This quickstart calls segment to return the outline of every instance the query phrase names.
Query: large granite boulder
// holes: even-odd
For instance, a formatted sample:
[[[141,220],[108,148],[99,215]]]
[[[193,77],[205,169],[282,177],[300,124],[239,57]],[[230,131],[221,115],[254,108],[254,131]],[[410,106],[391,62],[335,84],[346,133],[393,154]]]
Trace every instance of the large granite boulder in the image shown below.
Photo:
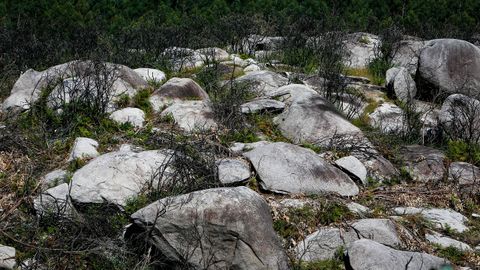
[[[446,158],[442,151],[429,147],[418,145],[408,145],[410,146],[405,146],[400,149],[400,157],[403,161],[405,169],[410,175],[414,181],[423,182],[427,182],[432,181],[436,182],[441,181],[446,173],[446,169],[444,163]]]
[[[172,117],[176,124],[182,129],[187,132],[201,131],[215,129],[217,128],[217,124],[214,119],[213,111],[208,102],[204,101],[199,101],[190,100],[186,101],[177,102],[162,111],[161,116],[164,117]]]
[[[457,139],[466,140],[472,142],[480,142],[480,101],[474,98],[471,98],[465,95],[459,94],[455,94],[447,97],[442,106],[438,117],[441,127],[448,137],[455,140]]]
[[[263,198],[255,192],[245,187],[221,188],[204,190],[174,197],[164,198],[138,211],[132,215],[133,225],[127,229],[126,237],[134,243],[146,239],[158,249],[167,260],[173,263],[187,262],[194,269],[231,269],[248,270],[253,269],[278,270],[289,269],[287,257],[274,231],[269,207]],[[153,230],[154,233],[145,238],[145,233]]]
[[[152,106],[155,111],[159,111],[163,109],[170,104],[178,101],[197,100],[209,100],[209,96],[196,82],[191,79],[187,78],[180,78],[174,77],[169,80],[153,93],[150,99]]]
[[[254,71],[240,77],[235,80],[238,83],[242,84],[246,84],[250,86],[252,91],[261,96],[269,96],[269,92],[270,93],[276,90],[280,87],[288,84],[288,79],[275,72],[264,70],[260,71]]]
[[[395,270],[423,270],[440,269],[449,262],[446,260],[435,256],[424,253],[396,250],[371,240],[366,239],[362,239],[354,242],[347,250],[349,269],[356,270],[382,270],[386,269]]]
[[[346,59],[344,59],[344,63],[347,67],[354,68],[366,68],[370,62],[377,56],[376,51],[381,44],[381,40],[378,36],[366,33],[352,33],[347,36],[345,41],[346,49],[348,53]]]
[[[138,152],[134,152],[127,148],[122,148],[121,150],[102,155],[92,160],[86,165],[75,172],[70,183],[71,197],[74,202],[85,203],[101,203],[106,202],[124,206],[127,200],[138,195],[142,190],[150,185],[156,186],[159,180],[155,177],[157,172],[164,172],[162,181],[166,179],[172,170],[167,166],[168,162],[171,158],[171,153],[166,150],[154,150]]]
[[[467,95],[476,95],[480,94],[480,49],[467,41],[452,39],[435,39],[427,42],[424,49],[420,53],[418,73],[419,79],[428,83],[439,89],[445,93],[454,94],[459,93]]]
[[[392,60],[392,64],[397,67],[403,67],[407,69],[411,75],[415,75],[417,71],[420,54],[425,45],[426,41],[406,39],[408,40],[403,40],[398,43],[394,48],[394,55]]]
[[[354,196],[360,191],[353,181],[345,173],[328,163],[311,150],[287,143],[278,142],[260,146],[244,154],[251,162],[258,175],[260,184],[263,189],[279,193],[301,193],[312,194],[335,193],[344,196]]]

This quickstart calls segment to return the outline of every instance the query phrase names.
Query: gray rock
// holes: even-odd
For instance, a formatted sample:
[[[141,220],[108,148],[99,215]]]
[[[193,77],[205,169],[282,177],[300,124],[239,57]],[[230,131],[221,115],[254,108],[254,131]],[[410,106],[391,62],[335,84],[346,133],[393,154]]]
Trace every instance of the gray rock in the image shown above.
[[[65,170],[59,169],[51,172],[47,174],[40,179],[40,182],[45,186],[49,187],[53,187],[65,182],[68,178],[70,173]]]
[[[206,56],[197,51],[187,48],[175,47],[170,47],[165,49],[163,53],[162,53],[165,58],[169,59],[170,62],[174,71],[179,71],[183,70],[196,68],[200,67],[204,65],[204,60]]]
[[[387,86],[393,83],[395,78],[400,70],[400,68],[398,67],[393,67],[389,69],[388,69],[386,73],[386,76],[385,85],[387,85]]]
[[[9,246],[1,245],[0,243],[0,268],[3,269],[11,270],[15,269],[17,264],[16,261],[16,252],[15,248]]]
[[[165,171],[162,181],[168,180],[168,175],[173,171],[167,166],[171,158],[171,153],[165,150],[163,151],[157,150],[145,151],[137,153],[124,148],[121,151],[113,152],[102,155],[96,158],[80,169],[75,172],[71,181],[71,197],[73,201],[84,203],[99,203],[106,202],[113,203],[124,206],[127,199],[137,196],[141,190],[151,184],[154,186],[158,183],[158,177],[155,177],[158,170]]]
[[[209,96],[196,82],[191,79],[187,78],[175,78],[170,79],[157,90],[153,93],[150,99],[152,106],[155,111],[160,111],[164,109],[164,107],[178,101],[197,100],[202,100],[206,101],[209,100]]]
[[[371,212],[372,211],[368,208],[360,204],[353,202],[349,202],[351,203],[346,204],[347,208],[352,212],[361,215],[366,214]]]
[[[378,36],[366,33],[354,33],[348,35],[345,42],[348,55],[344,61],[345,65],[351,68],[363,68],[367,67],[371,60],[373,60],[376,56],[376,50],[381,44],[380,38]]]
[[[388,246],[395,247],[401,246],[402,243],[396,230],[395,224],[391,220],[385,219],[363,219],[349,224],[351,227],[347,229],[335,228],[322,228],[309,236],[296,247],[297,258],[309,262],[313,261],[333,259],[338,251],[342,247],[347,247],[358,239],[371,239],[377,242]]]
[[[441,126],[449,138],[456,139],[467,140],[473,142],[480,143],[480,101],[461,94],[456,94],[448,96],[442,105],[439,115],[439,119]]]
[[[228,268],[241,270],[258,269],[289,269],[287,257],[274,231],[269,207],[262,197],[255,192],[245,187],[222,188],[203,190],[184,195],[162,199],[138,211],[132,215],[133,225],[127,229],[126,237],[134,241],[146,239],[142,233],[154,227],[156,234],[147,240],[154,244],[157,248],[168,259],[172,261],[187,261],[196,269],[224,269]]]
[[[159,83],[165,80],[166,78],[166,76],[164,72],[156,69],[146,68],[138,68],[133,70],[145,80],[157,83]]]
[[[448,180],[451,181],[457,182],[461,185],[467,185],[478,184],[480,181],[480,168],[468,163],[464,162],[452,162],[450,165],[448,172],[449,172],[448,176]]]
[[[447,237],[435,232],[430,233],[432,234],[427,233],[425,236],[426,240],[431,243],[434,244],[438,245],[443,248],[452,247],[464,251],[473,251],[473,249],[467,244],[457,240]]]
[[[408,269],[415,270],[421,270],[440,269],[445,264],[449,263],[445,260],[435,256],[424,253],[404,251],[396,250],[371,240],[366,239],[362,239],[356,241],[348,247],[347,253],[348,255],[348,262],[352,270],[382,270],[386,269],[395,270],[404,270]]]
[[[269,93],[275,91],[280,87],[288,84],[288,79],[275,72],[264,70],[258,71],[251,72],[247,74],[237,78],[235,81],[238,83],[242,83],[250,85],[252,91],[253,91],[259,95],[269,96]]]
[[[467,95],[476,95],[480,93],[480,49],[467,41],[451,39],[435,39],[427,42],[425,47],[420,53],[418,73],[420,79],[429,83],[438,88],[445,93],[455,94],[459,93]]]
[[[270,99],[258,99],[246,103],[241,105],[241,109],[242,113],[248,114],[251,113],[257,113],[267,111],[281,111],[285,108],[285,104],[282,102],[276,100]]]
[[[405,146],[400,149],[400,157],[403,161],[406,169],[414,181],[423,182],[428,182],[432,181],[434,182],[441,181],[446,173],[446,169],[444,163],[446,157],[445,156],[442,151],[429,147],[418,145],[408,145],[410,146]]]
[[[453,210],[449,209],[430,208],[402,207],[397,208],[393,209],[394,213],[398,215],[422,215],[426,219],[434,224],[434,226],[441,229],[445,229],[448,227],[461,233],[469,229],[465,224],[469,221],[466,217],[459,213]]]
[[[310,143],[323,146],[331,144],[333,140],[346,139],[351,143],[365,142],[365,139],[360,129],[353,125],[347,120],[325,99],[308,87],[301,85],[290,85],[283,90],[289,92],[291,96],[291,104],[283,113],[274,118],[274,122],[285,137],[287,137],[295,143]]]
[[[389,73],[390,69],[387,73],[387,87],[391,89],[395,94],[398,99],[403,102],[410,102],[416,95],[417,91],[415,81],[414,81],[406,68],[400,67],[402,68],[393,68],[394,70]]]
[[[228,149],[234,154],[241,154],[244,152],[250,151],[258,147],[270,144],[272,142],[266,141],[257,141],[259,142],[249,143],[240,143],[236,142]]]
[[[345,196],[352,196],[358,194],[359,190],[355,184],[345,173],[329,164],[315,153],[311,150],[287,143],[277,142],[258,147],[244,154],[252,163],[259,177],[261,187],[267,190],[279,193],[304,193],[311,194],[336,193]]]
[[[219,179],[222,184],[234,184],[243,183],[249,179],[251,175],[251,171],[250,166],[247,162],[241,159],[227,158],[216,161],[216,165],[218,170],[218,175]]]
[[[184,101],[180,102],[177,102],[170,106],[161,113],[161,117],[166,117],[171,116],[174,120],[177,125],[182,129],[187,132],[193,132],[199,130],[207,130],[216,129],[217,125],[214,119],[213,112],[208,102],[202,101]]]
[[[365,185],[367,184],[366,182],[367,174],[367,170],[363,164],[356,157],[352,156],[348,156],[339,159],[335,161],[335,164],[348,173],[355,176],[359,180]]]
[[[97,157],[99,154],[97,150],[98,146],[99,146],[98,142],[92,139],[83,137],[79,137],[75,139],[74,144],[69,157],[68,161],[72,161],[78,159],[89,159]]]
[[[64,183],[49,189],[45,191],[40,195],[34,199],[34,207],[38,216],[43,216],[47,214],[51,214],[57,216],[67,216],[71,214],[72,210],[71,203],[69,197],[69,187],[67,183]]]
[[[369,115],[370,119],[370,123],[373,127],[378,128],[381,132],[386,133],[400,133],[406,130],[406,126],[404,122],[404,114],[403,110],[399,107],[393,104],[389,103],[383,103],[378,107]]]
[[[260,71],[262,70],[259,65],[254,64],[250,64],[252,65],[249,65],[244,68],[244,72],[247,73]]]
[[[398,176],[398,172],[394,165],[389,161],[377,153],[373,155],[369,153],[365,154],[361,153],[355,156],[365,165],[366,169],[367,167],[368,176],[380,182],[382,182],[393,177]]]
[[[217,62],[224,61],[230,59],[230,54],[226,51],[220,48],[214,47],[208,47],[210,48],[205,48],[197,49],[196,52],[202,57],[203,61],[208,62],[216,61]]]
[[[392,60],[392,64],[397,67],[403,67],[407,69],[411,75],[415,75],[417,71],[418,67],[418,63],[421,51],[425,46],[426,41],[412,40],[401,40],[396,46],[394,55]]]
[[[145,118],[145,113],[140,109],[136,108],[132,108],[128,107],[130,108],[126,108],[118,110],[114,112],[110,115],[110,119],[111,119],[119,124],[123,124],[130,123],[133,127],[140,128],[144,126]]]

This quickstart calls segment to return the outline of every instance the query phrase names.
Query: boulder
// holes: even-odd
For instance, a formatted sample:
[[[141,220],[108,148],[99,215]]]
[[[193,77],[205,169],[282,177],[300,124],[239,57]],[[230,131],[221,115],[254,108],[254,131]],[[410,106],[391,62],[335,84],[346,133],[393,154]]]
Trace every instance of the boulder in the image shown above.
[[[53,187],[58,185],[67,181],[70,174],[65,170],[59,169],[51,172],[47,174],[40,179],[40,184],[41,182],[43,186],[49,187]]]
[[[279,193],[301,193],[312,194],[335,193],[344,196],[352,196],[358,194],[359,190],[353,181],[343,172],[328,163],[311,150],[287,143],[277,142],[258,147],[244,154],[251,162],[259,177],[259,184],[263,189]]]
[[[479,143],[480,141],[480,101],[461,94],[455,94],[447,97],[442,106],[439,115],[439,121],[443,130],[449,138],[456,140],[459,139]]]
[[[168,261],[175,263],[186,262],[196,269],[237,269],[242,270],[259,269],[278,270],[289,269],[287,257],[274,231],[269,207],[263,198],[255,192],[245,187],[219,188],[199,191],[188,194],[162,199],[138,211],[131,216],[134,224],[127,229],[126,237],[133,242],[144,241],[146,237],[144,233],[155,227],[155,234],[147,238]]]
[[[296,252],[298,259],[309,262],[313,261],[333,259],[338,251],[343,247],[347,247],[358,239],[371,239],[382,244],[393,247],[398,247],[402,245],[402,243],[396,229],[395,225],[391,220],[385,219],[362,219],[349,224],[349,229],[335,228],[323,228],[308,236],[296,247]]]
[[[262,69],[257,65],[255,64],[250,64],[252,65],[249,65],[244,68],[244,72],[247,73],[259,71]]]
[[[242,113],[248,114],[253,113],[258,113],[268,111],[270,112],[281,111],[285,108],[285,104],[282,102],[276,100],[270,99],[258,99],[251,101],[241,105],[241,109]]]
[[[366,168],[356,157],[352,156],[348,156],[339,159],[335,161],[335,164],[348,174],[351,175],[359,180],[363,185],[367,185],[368,183],[366,182],[367,174],[367,170]]]
[[[39,72],[31,69],[22,74],[13,87],[10,95],[4,102],[2,106],[3,110],[19,108],[20,109],[28,109],[31,103],[38,99],[42,90],[48,86],[56,86],[49,97],[49,105],[52,107],[61,100],[69,101],[72,99],[80,97],[80,93],[87,89],[94,92],[99,88],[103,89],[107,88],[111,91],[110,96],[112,101],[119,96],[126,93],[133,96],[137,90],[147,86],[147,82],[143,79],[135,72],[126,66],[109,63],[97,63],[90,61],[72,61],[66,63],[51,67],[44,71]],[[58,84],[59,81],[63,83]]]
[[[344,41],[346,48],[348,56],[344,59],[344,63],[347,67],[359,69],[368,67],[368,65],[376,56],[376,50],[381,44],[380,38],[378,36],[366,33],[354,33],[347,35],[346,40]]]
[[[16,252],[15,248],[9,246],[1,245],[0,243],[0,269],[2,269],[11,270],[16,269],[17,264],[16,261]]]
[[[132,126],[136,128],[140,128],[144,126],[145,118],[145,113],[140,109],[136,108],[132,108],[128,107],[130,108],[126,108],[118,110],[114,112],[110,115],[110,119],[114,121],[119,124],[123,124],[130,123]]]
[[[255,71],[239,77],[235,81],[241,84],[246,84],[250,86],[252,91],[259,95],[269,96],[269,93],[276,90],[280,87],[288,84],[288,79],[275,72],[264,70],[260,71]]]
[[[439,246],[442,248],[454,247],[455,248],[462,251],[473,251],[473,249],[467,244],[457,240],[447,237],[435,232],[431,232],[433,233],[427,233],[425,236],[426,240],[431,243]]]
[[[381,132],[386,133],[400,133],[406,130],[406,127],[404,121],[404,114],[403,110],[399,107],[393,104],[389,103],[384,103],[379,106],[369,115],[370,121],[371,126],[378,128]]]
[[[431,182],[429,181],[437,182],[442,180],[446,172],[446,169],[444,163],[446,158],[442,151],[429,147],[418,145],[408,145],[410,146],[405,146],[400,149],[400,157],[403,161],[405,169],[410,175],[414,181],[421,182]]]
[[[213,112],[208,102],[203,101],[184,101],[178,102],[170,106],[161,113],[161,117],[172,117],[177,125],[182,129],[187,132],[192,132],[198,130],[207,130],[216,129],[217,125],[214,119]]]
[[[422,81],[426,82],[439,89],[444,93],[454,94],[458,93],[467,95],[476,95],[480,94],[480,49],[467,41],[452,39],[438,39],[428,41],[420,54],[418,72],[418,78]]]
[[[403,102],[410,102],[416,95],[417,91],[415,81],[414,81],[406,68],[400,67],[402,68],[393,68],[394,70],[389,69],[387,72],[387,87],[390,91],[394,92],[397,99]]]
[[[226,51],[220,48],[214,47],[210,47],[208,48],[204,48],[198,49],[194,52],[196,52],[202,57],[203,61],[208,62],[214,62],[212,61],[219,62],[224,61],[230,59],[230,54]]]
[[[152,96],[150,97],[150,101],[155,111],[160,111],[166,106],[174,102],[180,101],[195,100],[209,100],[209,96],[196,82],[191,79],[187,78],[176,78],[176,77],[169,80],[159,88],[159,89],[152,93]]]
[[[464,162],[452,162],[449,167],[448,172],[448,180],[456,182],[462,185],[472,185],[480,183],[480,168],[471,164]]]
[[[245,182],[249,179],[251,175],[251,171],[249,163],[241,159],[230,158],[221,159],[216,161],[216,165],[218,170],[218,177],[221,183],[226,185],[233,184],[240,184]]]
[[[206,56],[197,51],[187,48],[177,47],[170,47],[166,48],[162,54],[165,58],[169,60],[173,70],[175,71],[179,71],[187,69],[192,69],[200,67],[204,65],[204,60]]]
[[[354,242],[348,247],[347,252],[349,269],[356,270],[381,270],[385,269],[396,270],[423,270],[440,269],[449,262],[444,259],[431,255],[425,253],[405,251],[396,250],[371,240],[367,239],[362,239]]]
[[[234,154],[241,154],[244,152],[250,151],[258,147],[270,144],[272,142],[266,141],[257,141],[259,142],[247,143],[240,143],[236,142],[228,149]]]
[[[97,149],[99,145],[97,141],[89,138],[81,137],[79,137],[75,139],[68,161],[72,161],[78,159],[89,159],[97,157],[99,154],[97,150]]]
[[[43,216],[49,214],[56,216],[66,216],[70,215],[72,210],[71,203],[69,197],[69,187],[67,183],[64,183],[49,189],[44,192],[34,199],[34,207],[36,212],[38,216]]]
[[[146,68],[138,68],[133,70],[135,71],[135,72],[148,82],[160,83],[166,79],[166,76],[164,72],[156,69]]]
[[[276,91],[288,91],[291,96],[291,103],[283,113],[274,118],[274,123],[277,124],[279,129],[284,136],[296,143],[310,143],[323,146],[330,145],[335,139],[346,140],[346,139],[352,143],[358,143],[366,141],[360,129],[353,125],[340,114],[327,100],[311,89],[305,86],[293,84]]]
[[[429,221],[433,223],[435,227],[442,229],[446,229],[448,227],[461,233],[469,229],[465,224],[469,221],[466,217],[459,213],[455,211],[450,209],[428,208],[404,207],[398,207],[393,209],[394,213],[398,215],[420,215]]]
[[[418,63],[421,52],[425,45],[426,41],[414,40],[403,40],[396,44],[394,55],[392,60],[392,64],[396,67],[405,67],[413,77],[416,73],[418,68]]]
[[[351,212],[361,215],[367,214],[372,212],[371,211],[369,208],[368,208],[360,204],[353,202],[351,202],[346,204],[347,207],[350,211]]]
[[[168,176],[172,171],[167,165],[171,158],[171,152],[164,150],[155,150],[138,152],[134,152],[127,148],[123,148],[119,151],[113,152],[102,155],[92,160],[86,165],[75,172],[70,183],[71,189],[71,197],[74,202],[87,203],[101,203],[105,202],[117,204],[121,206],[125,205],[127,200],[138,195],[142,190],[150,185],[156,186],[159,180],[156,176],[160,169],[163,173],[162,181],[168,180]]]

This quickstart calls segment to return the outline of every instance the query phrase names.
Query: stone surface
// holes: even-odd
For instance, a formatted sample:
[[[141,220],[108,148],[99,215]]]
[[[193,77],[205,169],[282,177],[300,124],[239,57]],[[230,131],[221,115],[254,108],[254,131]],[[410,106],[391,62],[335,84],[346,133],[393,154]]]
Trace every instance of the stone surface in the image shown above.
[[[461,94],[455,94],[447,97],[442,106],[439,115],[439,121],[443,129],[447,136],[453,139],[457,139],[466,140],[479,143],[480,141],[480,101]]]
[[[158,181],[157,177],[153,177],[160,167],[164,172],[164,178],[168,178],[168,174],[171,173],[171,169],[167,166],[172,154],[165,150],[163,151],[157,150],[145,151],[136,153],[124,148],[120,151],[113,152],[102,155],[96,158],[75,172],[71,181],[71,197],[73,201],[83,203],[99,203],[106,202],[113,203],[124,206],[127,199],[131,198],[139,194],[141,190],[150,184],[155,185]]]
[[[170,79],[157,90],[153,92],[151,98],[150,96],[150,101],[154,110],[159,111],[163,110],[165,106],[167,106],[175,102],[180,101],[205,100],[205,101],[209,100],[208,94],[194,81],[188,78],[175,78]]]
[[[270,144],[272,142],[266,141],[257,141],[259,142],[249,143],[240,143],[236,142],[228,149],[234,154],[241,154],[244,152],[250,151],[258,147]]]
[[[259,95],[269,96],[269,93],[276,90],[280,87],[288,84],[288,79],[275,72],[263,70],[264,71],[257,71],[251,72],[247,74],[237,78],[235,81],[239,83],[243,83],[249,85],[253,91]]]
[[[365,214],[370,213],[371,211],[370,209],[360,204],[353,202],[349,202],[351,203],[346,204],[347,207],[351,212],[362,215]]]
[[[414,40],[402,40],[397,44],[394,55],[392,60],[392,64],[397,67],[402,67],[406,68],[413,77],[416,73],[418,68],[418,63],[421,52],[425,45],[426,41]]]
[[[203,48],[196,50],[205,62],[210,62],[214,61],[218,62],[227,60],[231,57],[230,56],[228,52],[220,48],[214,47],[211,47],[207,48]]]
[[[164,72],[156,69],[146,68],[138,68],[133,70],[145,80],[157,83],[159,83],[165,80],[166,78],[166,76]]]
[[[251,113],[258,113],[268,111],[281,111],[285,108],[285,104],[282,102],[276,100],[270,99],[258,99],[246,103],[241,105],[241,109],[242,113],[248,114]]]
[[[465,224],[467,223],[468,219],[461,214],[455,211],[450,209],[428,208],[404,207],[399,207],[392,210],[398,215],[415,215],[420,214],[426,219],[433,223],[435,227],[442,229],[446,229],[448,225],[448,227],[461,233],[469,229]]]
[[[480,93],[480,49],[467,41],[452,39],[437,39],[428,41],[420,54],[418,73],[419,79],[429,83],[438,88],[442,91],[447,93],[454,94],[459,93],[467,95],[474,94],[476,95]]]
[[[387,71],[387,87],[390,91],[394,92],[397,99],[403,102],[410,102],[416,95],[417,91],[415,82],[406,68],[400,67],[402,68],[394,68],[394,71]]]
[[[345,42],[348,55],[344,61],[345,65],[351,68],[366,68],[371,60],[372,60],[376,57],[375,52],[376,48],[380,47],[381,42],[379,37],[371,34],[365,33],[353,33],[348,35]]]
[[[345,196],[352,196],[357,194],[359,190],[355,184],[345,173],[329,164],[315,153],[311,150],[287,143],[278,142],[260,146],[244,154],[251,162],[259,177],[259,183],[263,189],[279,193],[302,193],[311,194],[336,193]]]
[[[212,110],[208,103],[204,101],[184,101],[180,102],[177,102],[170,106],[161,113],[161,117],[172,117],[177,125],[182,129],[188,132],[191,132],[199,130],[207,130],[216,129],[217,125],[214,119]]]
[[[400,157],[403,161],[405,169],[410,175],[414,181],[423,182],[431,182],[429,181],[437,182],[442,180],[446,172],[446,169],[444,163],[446,158],[442,151],[429,147],[418,145],[408,145],[410,146],[405,146],[400,149]]]
[[[249,65],[244,68],[244,72],[247,73],[259,71],[262,69],[257,65],[255,64],[250,64],[252,65]]]
[[[251,176],[251,171],[249,163],[241,159],[227,158],[216,161],[216,165],[218,170],[218,175],[219,179],[222,184],[237,184],[246,182]]]
[[[426,240],[431,243],[434,244],[438,245],[443,248],[452,247],[464,251],[472,251],[472,248],[467,244],[457,240],[447,237],[435,232],[431,232],[433,233],[427,233],[425,236]]]
[[[309,236],[296,247],[296,253],[298,258],[307,261],[314,261],[332,259],[335,257],[337,251],[342,247],[347,247],[356,240],[364,238],[373,240],[388,246],[397,247],[403,245],[396,230],[395,224],[391,220],[385,219],[363,219],[353,222],[349,222],[349,229],[335,228],[322,228]]]
[[[406,129],[404,121],[404,114],[403,110],[399,107],[393,104],[389,103],[383,103],[378,107],[369,115],[370,119],[370,124],[374,127],[379,129],[384,133],[398,133],[402,132]]]
[[[36,198],[34,200],[34,207],[38,216],[43,216],[47,214],[51,214],[55,216],[67,216],[71,213],[72,209],[71,204],[69,197],[69,187],[67,183],[64,183],[49,189],[45,191]]]
[[[70,173],[65,170],[59,169],[51,172],[47,174],[40,179],[40,182],[45,186],[49,187],[53,187],[65,182],[68,180],[69,174]]]
[[[133,127],[140,128],[144,126],[145,118],[145,113],[140,109],[136,108],[132,108],[128,107],[130,108],[126,108],[118,110],[114,112],[110,115],[110,119],[111,119],[119,124],[123,124],[130,123]]]
[[[361,131],[347,120],[325,99],[311,89],[303,85],[290,85],[276,91],[284,91],[290,93],[291,97],[289,106],[285,109],[283,113],[274,118],[274,122],[278,127],[284,136],[296,143],[310,143],[318,145],[329,145],[335,140],[347,140],[351,143],[364,142],[365,139]]]
[[[448,180],[453,181],[462,185],[469,185],[476,184],[480,183],[480,168],[468,163],[464,162],[451,162],[448,172]]]
[[[16,252],[15,248],[9,246],[1,245],[0,243],[0,269],[12,270],[16,268]]]
[[[356,157],[352,156],[349,156],[338,159],[334,163],[349,174],[352,175],[358,179],[362,184],[366,185],[367,171],[367,170],[363,164]]]
[[[72,161],[76,159],[88,159],[97,157],[99,154],[97,150],[98,146],[99,146],[98,142],[92,139],[83,137],[79,137],[75,139],[68,161]]]
[[[396,250],[371,240],[366,239],[362,239],[356,241],[348,247],[347,251],[348,257],[348,262],[352,270],[382,270],[386,269],[395,270],[423,270],[440,269],[445,264],[449,263],[445,260],[435,256],[424,253],[404,251]]]
[[[255,192],[245,187],[222,188],[203,190],[184,195],[162,199],[138,211],[132,215],[133,225],[127,229],[126,236],[133,242],[142,241],[146,238],[142,233],[154,226],[156,233],[147,240],[154,244],[169,260],[178,262],[186,260],[196,269],[232,269],[247,270],[254,269],[283,270],[289,269],[287,257],[275,232],[274,231],[269,207],[262,197]]]

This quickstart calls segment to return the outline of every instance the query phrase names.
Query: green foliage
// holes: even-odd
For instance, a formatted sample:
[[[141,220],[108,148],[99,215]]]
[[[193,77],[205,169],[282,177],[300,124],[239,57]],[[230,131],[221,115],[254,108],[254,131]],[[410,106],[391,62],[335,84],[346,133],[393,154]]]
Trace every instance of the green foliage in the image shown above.
[[[127,94],[122,94],[122,95],[118,97],[117,101],[115,102],[117,107],[120,108],[125,108],[129,106],[130,102],[130,96]]]
[[[332,259],[328,260],[324,260],[311,262],[302,262],[294,266],[293,270],[343,270],[344,268],[344,262],[339,259]]]
[[[322,149],[320,146],[308,143],[304,143],[303,142],[302,147],[307,148],[312,150],[316,153],[321,153]]]
[[[147,115],[152,112],[152,106],[149,100],[151,94],[151,90],[147,88],[139,91],[138,92],[133,98],[133,106],[140,109],[146,113]]]
[[[138,210],[144,207],[148,204],[149,200],[149,198],[145,195],[141,194],[141,195],[127,199],[126,204],[124,208],[124,210],[127,215],[131,215],[132,214]]]
[[[445,258],[455,264],[461,263],[461,262],[465,260],[466,253],[464,252],[463,251],[451,246],[444,248],[439,248],[438,253],[440,257]]]
[[[260,140],[256,134],[249,128],[245,128],[232,132],[225,134],[221,135],[221,140],[223,144],[227,144],[231,142],[251,143],[255,142],[260,141]]]
[[[470,162],[476,165],[480,165],[480,146],[476,144],[470,144],[463,141],[452,141],[454,140],[448,142],[447,147],[446,154],[448,158],[452,161],[457,161]]]
[[[383,58],[375,58],[369,63],[368,68],[369,72],[371,75],[371,82],[376,85],[383,85],[385,84],[386,74],[387,70],[391,68],[391,64],[386,60]]]

